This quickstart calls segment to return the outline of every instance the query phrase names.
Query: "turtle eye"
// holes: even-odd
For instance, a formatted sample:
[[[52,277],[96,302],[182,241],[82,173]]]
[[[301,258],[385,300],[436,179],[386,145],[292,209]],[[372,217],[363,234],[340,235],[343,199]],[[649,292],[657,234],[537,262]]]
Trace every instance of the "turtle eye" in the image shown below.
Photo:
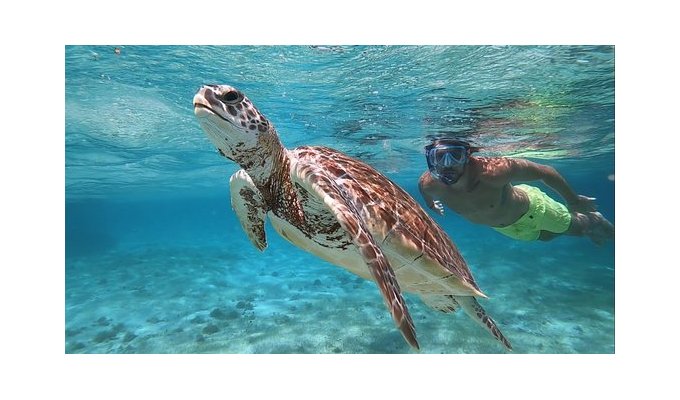
[[[226,103],[232,103],[230,104],[236,103],[241,101],[243,97],[242,96],[239,92],[232,90],[225,93],[220,96],[219,97],[220,100]]]

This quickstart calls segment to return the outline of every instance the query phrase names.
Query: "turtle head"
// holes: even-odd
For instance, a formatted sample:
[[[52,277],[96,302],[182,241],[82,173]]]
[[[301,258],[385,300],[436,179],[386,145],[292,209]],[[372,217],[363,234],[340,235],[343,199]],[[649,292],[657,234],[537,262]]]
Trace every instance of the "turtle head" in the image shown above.
[[[222,155],[246,167],[253,161],[254,152],[265,153],[270,144],[279,143],[275,130],[269,121],[259,112],[248,98],[240,91],[228,85],[203,85],[193,98],[194,112],[206,134]]]

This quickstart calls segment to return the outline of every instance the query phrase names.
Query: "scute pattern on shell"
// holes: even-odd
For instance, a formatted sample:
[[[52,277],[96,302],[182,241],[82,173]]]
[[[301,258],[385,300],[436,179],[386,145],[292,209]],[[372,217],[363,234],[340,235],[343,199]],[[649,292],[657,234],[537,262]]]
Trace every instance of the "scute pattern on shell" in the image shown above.
[[[446,234],[414,200],[409,194],[382,174],[366,164],[330,148],[314,146],[302,146],[291,151],[291,156],[297,159],[297,165],[305,168],[292,172],[304,180],[304,174],[324,174],[336,182],[338,187],[345,192],[346,198],[351,199],[356,210],[377,242],[383,245],[393,245],[407,247],[419,257],[425,256],[440,264],[453,275],[481,292],[456,246]],[[300,227],[304,230],[311,227]],[[308,219],[309,214],[304,212]]]
[[[355,200],[337,180],[309,165],[302,165],[297,171],[297,177],[311,184],[315,193],[323,198],[325,205],[330,209],[344,231],[352,238],[352,242],[357,248],[362,256],[369,271],[379,288],[394,320],[408,343],[414,347],[419,348],[416,336],[414,324],[407,307],[395,274],[382,250],[369,230],[365,221],[357,209]]]

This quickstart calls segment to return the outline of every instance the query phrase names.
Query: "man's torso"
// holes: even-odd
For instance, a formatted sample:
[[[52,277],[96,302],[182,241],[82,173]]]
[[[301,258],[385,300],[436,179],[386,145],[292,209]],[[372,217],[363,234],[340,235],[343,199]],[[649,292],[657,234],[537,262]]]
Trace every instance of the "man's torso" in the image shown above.
[[[440,200],[446,206],[472,222],[497,227],[502,227],[510,225],[516,221],[527,212],[529,205],[529,199],[524,192],[508,183],[502,185],[494,184],[486,180],[481,168],[476,168],[463,176],[456,184],[447,185],[429,175],[427,189],[433,197]]]

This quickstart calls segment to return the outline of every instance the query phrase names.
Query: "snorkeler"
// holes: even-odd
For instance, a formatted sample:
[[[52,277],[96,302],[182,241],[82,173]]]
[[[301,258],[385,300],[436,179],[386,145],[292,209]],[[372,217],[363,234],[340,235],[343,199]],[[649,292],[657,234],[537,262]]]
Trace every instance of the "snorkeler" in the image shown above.
[[[439,139],[425,147],[428,170],[419,179],[419,189],[428,207],[443,215],[445,205],[473,223],[486,225],[509,237],[527,241],[540,240],[547,241],[561,235],[586,236],[599,245],[614,237],[614,226],[596,211],[595,199],[576,194],[565,180],[554,168],[522,159],[499,157],[476,157],[471,154],[481,150],[464,141],[451,139]],[[541,180],[564,198],[567,206],[555,201],[539,189],[525,184],[513,185],[514,181],[534,181]]]

